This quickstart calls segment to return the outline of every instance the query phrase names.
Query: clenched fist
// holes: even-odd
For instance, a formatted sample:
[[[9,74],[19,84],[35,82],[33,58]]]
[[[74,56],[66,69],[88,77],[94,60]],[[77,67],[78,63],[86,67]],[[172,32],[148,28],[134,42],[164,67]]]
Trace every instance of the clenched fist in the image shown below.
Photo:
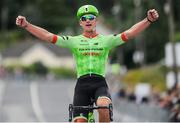
[[[18,16],[16,19],[16,25],[21,26],[19,27],[26,28],[28,26],[28,22],[24,16]]]
[[[154,9],[150,9],[147,13],[147,17],[148,21],[152,22],[156,21],[159,17],[159,16],[158,12]]]

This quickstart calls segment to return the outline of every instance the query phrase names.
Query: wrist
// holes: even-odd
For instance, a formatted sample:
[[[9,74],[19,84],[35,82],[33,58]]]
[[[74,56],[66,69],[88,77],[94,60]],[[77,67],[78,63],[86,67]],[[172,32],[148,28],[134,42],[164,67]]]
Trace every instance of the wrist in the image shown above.
[[[24,29],[27,29],[30,23],[27,22],[26,25],[23,26]]]
[[[146,16],[147,21],[151,23],[153,23],[153,21],[152,21],[147,17]]]

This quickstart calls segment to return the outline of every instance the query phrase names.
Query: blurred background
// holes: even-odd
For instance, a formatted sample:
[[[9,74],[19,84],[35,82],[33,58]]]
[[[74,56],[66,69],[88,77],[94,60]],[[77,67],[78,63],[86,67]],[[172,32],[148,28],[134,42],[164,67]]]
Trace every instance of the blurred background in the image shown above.
[[[16,26],[15,22],[17,15],[24,15],[30,23],[44,28],[53,33],[61,35],[80,35],[82,30],[76,17],[77,9],[81,6],[87,4],[95,5],[101,11],[97,28],[98,32],[105,35],[121,33],[139,21],[145,18],[148,10],[155,7],[160,16],[158,21],[153,23],[150,27],[137,37],[125,44],[110,51],[107,68],[107,79],[112,96],[114,108],[114,121],[158,121],[162,122],[173,121],[180,121],[180,55],[177,54],[180,52],[180,0],[90,0],[88,1],[76,0],[2,0],[0,2],[0,122],[39,121],[53,122],[54,121],[68,121],[68,104],[72,103],[73,91],[76,80],[75,62],[71,53],[66,49],[57,47],[37,39],[26,31]]]

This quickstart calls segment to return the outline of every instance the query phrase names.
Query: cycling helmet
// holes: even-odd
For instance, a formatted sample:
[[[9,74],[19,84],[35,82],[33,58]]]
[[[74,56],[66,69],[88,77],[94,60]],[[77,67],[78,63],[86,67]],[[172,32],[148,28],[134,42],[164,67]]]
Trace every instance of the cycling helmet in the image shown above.
[[[95,6],[91,5],[85,5],[83,6],[82,6],[78,9],[77,14],[77,18],[80,19],[83,15],[88,14],[92,14],[96,16],[100,15],[99,14],[98,10]]]

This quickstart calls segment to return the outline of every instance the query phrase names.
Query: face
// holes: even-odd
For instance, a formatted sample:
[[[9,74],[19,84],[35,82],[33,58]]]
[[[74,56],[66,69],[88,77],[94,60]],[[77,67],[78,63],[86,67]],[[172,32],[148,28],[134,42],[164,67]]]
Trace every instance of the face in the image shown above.
[[[96,16],[92,15],[93,14],[87,14],[89,15],[85,15],[80,18],[80,24],[84,30],[84,31],[89,32],[94,31],[96,26],[96,22],[97,22]]]

